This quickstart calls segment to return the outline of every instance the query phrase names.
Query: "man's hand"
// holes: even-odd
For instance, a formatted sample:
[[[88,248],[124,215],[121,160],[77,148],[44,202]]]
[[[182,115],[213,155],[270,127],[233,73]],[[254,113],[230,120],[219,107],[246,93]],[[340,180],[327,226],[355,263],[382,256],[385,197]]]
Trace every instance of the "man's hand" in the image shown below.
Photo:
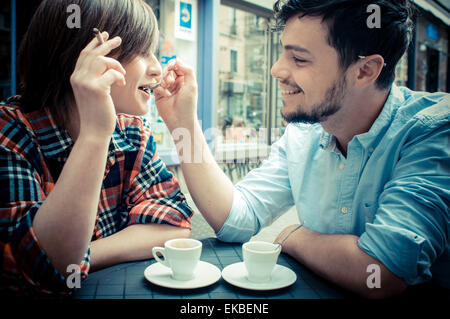
[[[180,127],[187,128],[192,128],[197,120],[197,103],[198,89],[194,70],[178,60],[168,65],[166,72],[167,74],[162,81],[162,84],[154,90],[155,102],[159,113],[171,132],[175,129]]]

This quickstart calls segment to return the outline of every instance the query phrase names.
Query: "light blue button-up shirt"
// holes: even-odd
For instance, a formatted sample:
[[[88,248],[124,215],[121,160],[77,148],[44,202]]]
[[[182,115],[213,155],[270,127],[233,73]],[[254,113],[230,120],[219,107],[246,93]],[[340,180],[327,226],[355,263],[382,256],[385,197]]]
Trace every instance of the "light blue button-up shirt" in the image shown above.
[[[449,94],[416,92],[393,85],[382,111],[368,132],[354,137],[348,145],[347,158],[342,155],[336,145],[335,137],[325,132],[320,124],[289,124],[281,139],[273,145],[270,156],[259,168],[252,171],[235,186],[232,207],[227,220],[217,235],[219,239],[226,241],[246,242],[263,227],[269,225],[280,215],[294,205],[305,226],[314,231],[329,234],[352,234],[360,237],[358,243],[361,249],[381,262],[395,274],[411,285],[426,281],[432,277],[445,286],[450,287],[450,208],[450,98]]]

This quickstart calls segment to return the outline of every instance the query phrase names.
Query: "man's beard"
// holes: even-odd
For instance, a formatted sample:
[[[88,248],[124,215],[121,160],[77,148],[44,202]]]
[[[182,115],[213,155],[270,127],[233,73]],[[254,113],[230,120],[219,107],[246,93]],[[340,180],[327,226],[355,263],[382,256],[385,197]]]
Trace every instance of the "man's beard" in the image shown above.
[[[281,109],[281,114],[284,120],[290,123],[307,123],[311,124],[318,123],[325,121],[328,117],[334,114],[341,109],[342,105],[342,101],[345,95],[346,88],[347,84],[344,75],[342,78],[334,82],[333,86],[326,91],[325,97],[322,102],[314,105],[311,109],[310,113],[303,111],[301,105],[297,105],[297,109],[295,112],[285,113]]]

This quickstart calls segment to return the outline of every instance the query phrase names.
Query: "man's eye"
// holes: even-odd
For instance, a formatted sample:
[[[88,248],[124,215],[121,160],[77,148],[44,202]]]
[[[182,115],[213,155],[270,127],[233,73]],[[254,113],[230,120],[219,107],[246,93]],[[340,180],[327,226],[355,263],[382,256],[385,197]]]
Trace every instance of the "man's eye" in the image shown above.
[[[294,57],[293,58],[296,63],[301,63],[302,64],[308,62],[307,60],[301,59]]]

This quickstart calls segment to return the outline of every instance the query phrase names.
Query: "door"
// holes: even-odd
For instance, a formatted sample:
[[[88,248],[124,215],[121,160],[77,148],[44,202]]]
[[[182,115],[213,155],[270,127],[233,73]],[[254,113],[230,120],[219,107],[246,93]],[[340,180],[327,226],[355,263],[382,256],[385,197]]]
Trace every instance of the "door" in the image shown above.
[[[438,90],[439,85],[438,81],[439,77],[439,51],[429,47],[427,47],[427,61],[428,69],[426,77],[426,91],[429,92],[437,92]]]

